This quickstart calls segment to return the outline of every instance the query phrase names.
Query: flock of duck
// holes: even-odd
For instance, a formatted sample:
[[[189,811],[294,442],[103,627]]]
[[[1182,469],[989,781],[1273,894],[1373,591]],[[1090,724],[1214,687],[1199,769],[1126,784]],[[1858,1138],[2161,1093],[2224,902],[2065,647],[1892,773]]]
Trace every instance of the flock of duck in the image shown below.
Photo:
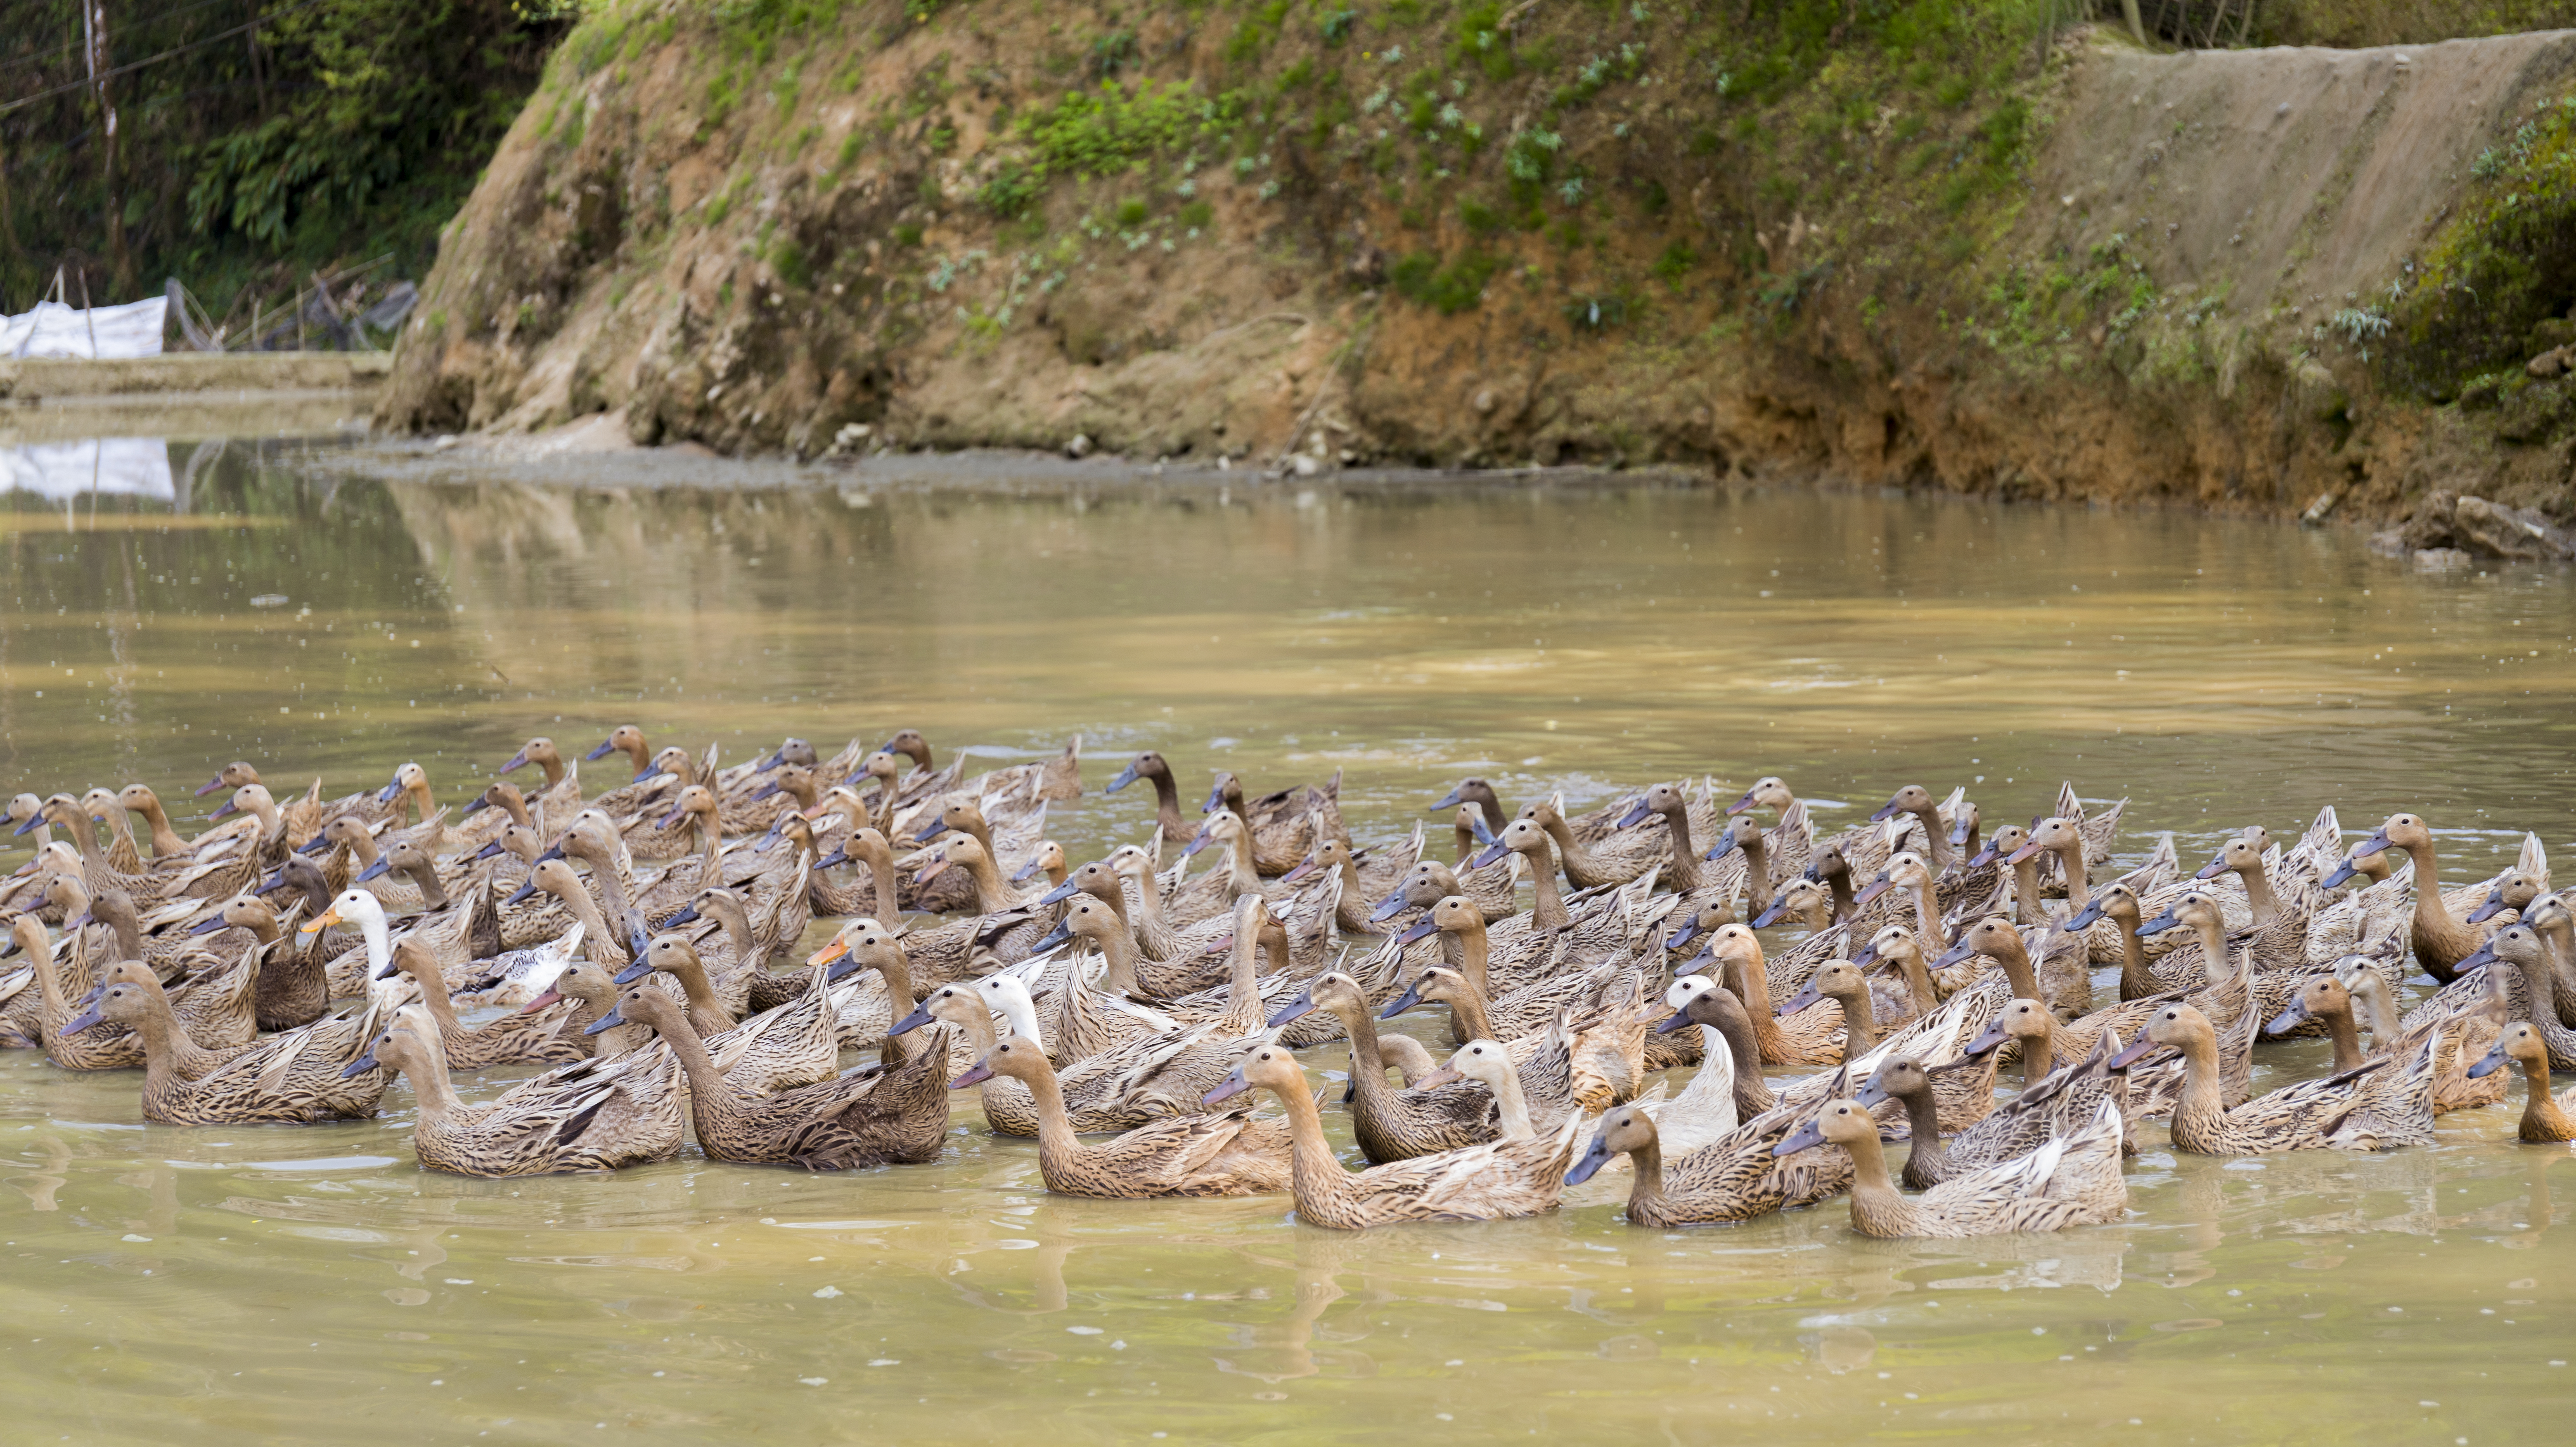
[[[452,818],[415,762],[380,789],[324,801],[319,781],[282,799],[244,762],[195,791],[226,796],[203,833],[184,839],[150,786],[15,798],[8,814],[36,856],[1,884],[0,1040],[72,1070],[142,1069],[141,1116],[171,1126],[371,1118],[397,1074],[415,1093],[420,1164],[481,1177],[618,1169],[678,1155],[838,1169],[932,1160],[949,1128],[952,1092],[974,1088],[993,1134],[1033,1138],[1051,1191],[1114,1198],[1292,1193],[1298,1219],[1329,1228],[1534,1215],[1601,1171],[1629,1172],[1628,1220],[1647,1227],[1738,1221],[1848,1193],[1853,1228],[1874,1236],[1960,1236],[2119,1220],[2137,1121],[2165,1117],[2174,1150],[2215,1155],[2424,1145],[2439,1113],[2500,1102],[2513,1065],[2527,1081],[2521,1140],[2576,1140],[2576,1099],[2551,1097],[2550,1070],[2576,1068],[2576,914],[2550,888],[2538,840],[2492,881],[2441,891],[2429,826],[2400,813],[2348,850],[2331,807],[2286,848],[2251,826],[2191,871],[2167,835],[2142,865],[2100,882],[2126,802],[2093,814],[2063,785],[2048,817],[1987,830],[1975,801],[1908,785],[1861,825],[1823,839],[1781,778],[1726,801],[1711,781],[1662,783],[1584,815],[1551,796],[1510,813],[1487,782],[1468,778],[1430,808],[1448,834],[1355,845],[1333,780],[1253,797],[1224,770],[1195,818],[1160,753],[1137,754],[1106,787],[1152,786],[1152,836],[1077,865],[1045,832],[1048,805],[1081,793],[1079,739],[1057,756],[968,777],[911,730],[825,758],[801,739],[730,769],[622,726],[578,761],[533,738]],[[2326,1073],[2250,1097],[2254,1051],[2293,1035],[2332,1039]],[[449,1072],[523,1062],[551,1067],[481,1105],[460,1100]],[[1457,1048],[1444,1063],[1379,1021],[1440,1010]],[[1312,1090],[1295,1051],[1332,1045],[1351,1061],[1338,1103]],[[1327,1105],[1347,1110],[1365,1170],[1346,1167],[1323,1132]],[[586,799],[579,764],[621,755],[631,780]],[[800,967],[773,970],[818,917],[846,920]],[[2419,969],[2439,988],[2401,1014],[2398,990]]]

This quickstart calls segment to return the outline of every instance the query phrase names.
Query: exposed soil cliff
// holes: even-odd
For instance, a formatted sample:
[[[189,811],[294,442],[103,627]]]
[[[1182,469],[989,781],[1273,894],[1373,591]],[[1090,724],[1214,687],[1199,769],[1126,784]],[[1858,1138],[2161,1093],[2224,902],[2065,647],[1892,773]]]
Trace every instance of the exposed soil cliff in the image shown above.
[[[1133,455],[1450,463],[1657,462],[2034,496],[2183,499],[2253,510],[2396,516],[2437,490],[2570,513],[2571,382],[2541,373],[2576,291],[2576,31],[2389,48],[2144,54],[2111,29],[2059,28],[2018,0],[1791,1],[1307,4],[741,3],[709,9],[637,0],[586,17],[449,234],[379,415],[399,429],[533,431],[612,412],[636,443],[702,442],[722,451],[1091,443]]]

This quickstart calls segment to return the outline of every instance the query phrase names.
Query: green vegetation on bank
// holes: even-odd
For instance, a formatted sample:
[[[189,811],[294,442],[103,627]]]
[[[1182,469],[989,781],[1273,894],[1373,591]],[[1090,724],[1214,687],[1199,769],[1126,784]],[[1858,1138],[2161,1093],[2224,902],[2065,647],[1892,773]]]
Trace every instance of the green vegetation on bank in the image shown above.
[[[164,276],[179,276],[219,318],[248,292],[273,309],[314,272],[393,253],[377,276],[426,274],[442,227],[462,202],[536,81],[548,51],[570,22],[541,0],[106,0],[96,57],[110,77],[94,85],[80,0],[0,0],[0,191],[0,302],[21,309],[51,284],[58,267],[83,275],[97,301],[160,291]]]

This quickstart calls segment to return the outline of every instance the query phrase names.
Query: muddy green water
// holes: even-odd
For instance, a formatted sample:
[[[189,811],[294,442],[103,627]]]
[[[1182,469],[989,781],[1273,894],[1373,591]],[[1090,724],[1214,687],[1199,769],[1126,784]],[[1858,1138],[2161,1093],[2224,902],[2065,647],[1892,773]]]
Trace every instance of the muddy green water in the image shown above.
[[[996,461],[809,474],[656,460],[506,466],[239,443],[118,495],[37,481],[0,497],[0,794],[149,781],[174,801],[231,757],[344,793],[414,757],[456,799],[533,732],[585,749],[621,721],[738,759],[790,732],[831,747],[907,725],[1005,761],[1082,734],[1095,792],[1127,750],[1160,747],[1187,773],[1222,762],[1262,788],[1345,770],[1344,813],[1363,839],[1398,834],[1459,774],[1486,772],[1513,798],[1561,780],[1578,804],[1660,776],[1786,774],[1835,828],[1903,782],[1972,783],[1989,819],[2043,811],[2058,778],[2130,804],[2130,854],[2172,828],[2188,851],[2254,820],[2288,834],[2328,801],[2357,829],[2402,806],[2441,824],[2448,880],[2490,874],[2528,827],[2564,854],[2575,599],[2561,573],[2417,575],[2338,534],[2194,517],[1703,488],[1645,479],[1349,480],[1263,485]],[[1624,1224],[1613,1182],[1579,1188],[1551,1218],[1340,1235],[1293,1224],[1286,1201],[1101,1203],[1047,1197],[1029,1143],[993,1141],[965,1105],[938,1164],[832,1177],[681,1161],[609,1177],[477,1182],[419,1172],[408,1151],[409,1087],[362,1126],[177,1130],[137,1125],[134,1074],[70,1075],[17,1051],[0,1062],[0,1307],[13,1440],[430,1441],[1662,1441],[1891,1439],[2486,1442],[2547,1432],[2576,1398],[2576,1183],[2563,1149],[2511,1145],[2511,1107],[2446,1116],[2438,1147],[2375,1158],[2324,1152],[2232,1162],[2173,1157],[2149,1130],[2124,1226],[1965,1243],[1865,1243],[1836,1204],[1731,1228],[1657,1233]],[[1059,805],[1050,823],[1077,856],[1144,833],[1151,800],[1135,791]],[[2321,1043],[2263,1048],[2257,1089],[2317,1071]],[[519,1071],[459,1079],[479,1099]]]

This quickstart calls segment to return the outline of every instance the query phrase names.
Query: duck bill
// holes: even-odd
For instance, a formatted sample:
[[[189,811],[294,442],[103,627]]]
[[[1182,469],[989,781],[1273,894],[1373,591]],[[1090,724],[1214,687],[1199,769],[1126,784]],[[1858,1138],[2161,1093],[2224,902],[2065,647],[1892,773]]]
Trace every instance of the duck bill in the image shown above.
[[[1782,901],[1776,901],[1755,917],[1750,926],[1756,930],[1769,928],[1777,924],[1786,912],[1788,906]]]
[[[316,935],[325,929],[345,922],[335,907],[328,909],[299,927],[299,933],[305,935]]]
[[[647,781],[664,776],[665,771],[653,766],[648,765],[635,773],[630,780],[630,784],[640,784]]]
[[[1116,775],[1104,788],[1105,794],[1118,792],[1134,782],[1139,776],[1137,764],[1131,762]]]
[[[1411,1089],[1427,1091],[1462,1082],[1467,1078],[1464,1073],[1451,1064],[1443,1064],[1415,1081]]]
[[[944,856],[933,860],[919,871],[915,877],[916,884],[926,886],[937,876],[949,867],[949,862]]]
[[[2511,1059],[2500,1042],[2465,1071],[2468,1078],[2482,1078],[2505,1066]]]
[[[745,802],[758,802],[778,795],[784,791],[780,782],[773,780],[756,789]]]
[[[585,1028],[584,1035],[598,1035],[609,1029],[625,1024],[620,1008],[612,1008],[608,1013]]]
[[[1775,1157],[1785,1157],[1826,1144],[1819,1123],[1812,1122],[1782,1139],[1774,1148],[1772,1153]]]
[[[2482,923],[2509,908],[2500,889],[2491,892],[2488,898],[2467,916],[2467,923]]]
[[[1891,878],[1886,873],[1880,873],[1854,900],[1855,908],[1865,906],[1873,902],[1893,887]]]
[[[76,1034],[101,1023],[103,1017],[98,1006],[93,1004],[88,1008],[84,1009],[59,1029],[58,1033],[65,1035]]]
[[[325,836],[318,835],[295,851],[300,856],[310,858],[322,857],[332,849],[332,842]],[[214,815],[209,818],[222,816]]]
[[[264,894],[286,887],[285,872],[282,868],[272,874],[257,887],[255,893]]]
[[[460,817],[470,816],[477,813],[486,808],[491,806],[491,800],[485,796],[479,796],[466,805],[461,812]]]
[[[1945,970],[1965,962],[1980,953],[1972,944],[1961,943],[1947,951],[1934,962],[1933,968]]]
[[[529,761],[526,751],[523,749],[516,753],[495,772],[499,774],[506,774],[527,765]]]
[[[1858,968],[1865,969],[1878,961],[1881,955],[1879,942],[1873,938],[1851,962]]]
[[[1081,891],[1078,885],[1069,882],[1054,887],[1036,902],[1041,906],[1063,902]]]
[[[1672,1034],[1689,1027],[1692,1023],[1686,1007],[1676,1011],[1657,1025],[1656,1034]]]
[[[1310,989],[1300,994],[1269,1017],[1265,1022],[1266,1028],[1276,1029],[1303,1017],[1317,1008]]]
[[[1381,1020],[1389,1020],[1423,1002],[1418,980],[1381,1011],[1378,1017]]]
[[[400,971],[396,959],[389,957],[384,965],[380,966],[372,972],[371,979],[382,980],[393,978]]]
[[[1439,925],[1427,915],[1396,936],[1396,942],[1400,945],[1409,945],[1428,937],[1439,930]]]
[[[1742,848],[1741,836],[1731,832],[1703,855],[1705,861],[1716,861]]]
[[[1665,939],[1665,947],[1668,952],[1686,949],[1702,932],[1695,917]]]
[[[390,866],[388,859],[381,857],[355,877],[353,883],[365,883],[389,874]]]
[[[1903,812],[1896,800],[1892,799],[1869,815],[1869,822],[1884,822]]]
[[[693,902],[662,922],[659,928],[667,930],[682,925],[695,922],[702,918]]]
[[[2025,844],[2010,855],[2005,862],[2016,865],[2034,858],[2042,851],[2043,846],[2034,842]]]
[[[1321,867],[1315,855],[1311,853],[1279,879],[1282,884],[1294,883],[1312,875]]]
[[[1776,1012],[1779,1017],[1784,1018],[1795,1014],[1815,1004],[1823,998],[1817,985],[1811,981],[1782,1004]]]
[[[1871,1110],[1892,1098],[1883,1087],[1878,1077],[1874,1075],[1852,1097],[1855,1103],[1865,1110]]]
[[[2276,1035],[2287,1034],[2311,1018],[2311,1013],[2303,1001],[2295,1000],[2265,1025],[2265,1033]]]
[[[1510,852],[1505,845],[1498,841],[1480,851],[1471,859],[1469,867],[1473,869],[1483,868],[1500,861]]]
[[[1213,1106],[1244,1092],[1250,1088],[1242,1068],[1238,1067],[1222,1082],[1203,1096],[1202,1106]]]
[[[583,755],[584,761],[598,761],[617,749],[613,738],[604,741]]]
[[[2346,859],[2348,863],[2375,857],[2392,846],[2384,828],[2375,832],[2352,850]]]
[[[1729,817],[1747,812],[1757,807],[1753,791],[1748,790],[1745,794],[1728,806],[1724,812]]]
[[[1059,924],[1030,948],[1031,956],[1044,954],[1061,946],[1073,938],[1073,932],[1068,922]]]
[[[1224,806],[1224,797],[1225,793],[1222,779],[1213,788],[1201,808],[1202,814],[1209,814]]]
[[[2173,911],[2169,909],[2163,913],[2139,926],[2138,933],[2142,936],[2151,936],[2176,928],[2182,923]]]
[[[622,986],[635,983],[653,972],[649,960],[639,958],[613,976],[612,983]]]
[[[188,927],[187,933],[192,936],[210,934],[226,927],[226,922],[220,913]]]
[[[1965,1048],[1964,1055],[1970,1058],[1978,1058],[1998,1050],[2011,1037],[1999,1022],[1990,1024],[1973,1040]]]
[[[2360,872],[2355,863],[2348,859],[2321,882],[2320,887],[2326,889],[2340,888],[2358,876]]]
[[[1044,871],[1044,863],[1042,858],[1033,858],[1011,876],[1012,882],[1024,882]]]
[[[341,1073],[340,1078],[346,1080],[380,1068],[372,1049],[354,1059]]]
[[[2089,902],[2068,921],[2064,927],[2068,931],[2079,931],[2087,928],[2105,918],[2101,903],[2098,899]]]
[[[1590,1179],[1618,1153],[1611,1150],[1602,1136],[1597,1133],[1591,1140],[1584,1154],[1567,1173],[1564,1179],[1566,1186],[1581,1185]]]
[[[244,812],[236,801],[229,799],[208,815],[209,820],[222,820]],[[27,832],[36,821],[32,820],[27,824],[22,826],[16,832],[22,834]]]
[[[827,966],[841,959],[849,953],[849,946],[845,941],[837,938],[807,958],[807,966]]]
[[[980,1084],[993,1078],[994,1073],[991,1069],[988,1061],[980,1061],[950,1082],[950,1089],[966,1089]]]
[[[2113,1071],[2125,1070],[2135,1065],[2157,1049],[2157,1044],[2143,1028],[2134,1041],[2111,1057],[2106,1067]]]
[[[1402,912],[1408,905],[1403,892],[1401,888],[1381,900],[1370,915],[1370,923],[1381,923]]]
[[[1623,829],[1633,827],[1654,816],[1654,811],[1649,800],[1640,797],[1619,820],[1615,827]]]
[[[1999,846],[1989,841],[1971,858],[1967,861],[1965,867],[1973,869],[1986,867],[1998,863],[2002,856]]]
[[[1974,832],[1974,824],[1972,820],[1963,819],[1954,825],[1948,836],[1949,843],[1954,847],[1964,847]]]
[[[398,776],[376,793],[375,799],[379,804],[390,803],[402,790],[402,785]]]
[[[2498,958],[2491,940],[2454,965],[2455,978],[2471,970],[2494,963]]]
[[[918,1006],[901,1020],[888,1029],[888,1035],[902,1035],[931,1023],[934,1018],[926,1005]]]
[[[218,791],[224,787],[224,781],[220,774],[192,791],[192,797],[203,797]],[[19,832],[25,832],[23,828]]]
[[[1713,978],[1717,962],[1712,949],[1703,949],[1700,953],[1692,957],[1675,969],[1677,977],[1693,975],[1708,975]]]
[[[550,987],[533,998],[521,1009],[520,1014],[535,1014],[565,999],[560,990]]]
[[[1462,795],[1463,786],[1453,788],[1428,808],[1427,812],[1439,812],[1461,806],[1465,801]]]
[[[759,763],[755,768],[754,773],[766,773],[779,767],[786,761],[783,748]]]
[[[538,886],[532,876],[502,902],[504,906],[513,905],[523,902],[538,892]]]
[[[685,816],[686,812],[684,808],[675,807],[656,821],[656,828],[664,830],[669,830],[678,824]]]
[[[2194,878],[2204,881],[2213,880],[2229,870],[2224,851],[2221,852],[2196,872]]]
[[[1201,829],[1183,850],[1183,857],[1193,857],[1213,842],[1213,836],[1207,829]]]

